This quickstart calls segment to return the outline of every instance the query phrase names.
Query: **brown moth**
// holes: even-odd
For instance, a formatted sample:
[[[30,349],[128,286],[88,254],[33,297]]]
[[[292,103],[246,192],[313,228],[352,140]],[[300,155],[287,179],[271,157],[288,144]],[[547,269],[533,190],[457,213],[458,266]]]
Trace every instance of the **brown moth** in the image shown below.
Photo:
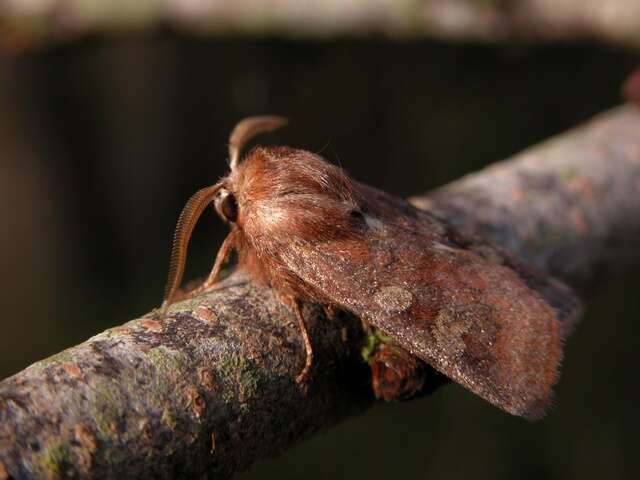
[[[346,309],[391,338],[405,350],[431,365],[438,371],[509,413],[529,418],[540,418],[550,403],[553,385],[558,381],[563,339],[577,315],[579,304],[567,286],[524,268],[504,253],[478,240],[465,238],[440,219],[397,198],[351,179],[344,171],[311,152],[285,147],[255,147],[240,161],[240,150],[254,135],[280,127],[287,122],[282,117],[264,116],[244,119],[234,128],[229,141],[230,173],[218,183],[197,192],[186,204],[177,225],[164,307],[175,300],[183,274],[188,242],[198,218],[210,202],[231,230],[220,248],[211,273],[201,289],[211,287],[217,280],[221,265],[234,249],[238,255],[237,268],[246,271],[254,281],[274,289],[296,313],[307,353],[305,364],[296,381],[303,384],[309,377],[313,354],[300,304],[305,300]]]

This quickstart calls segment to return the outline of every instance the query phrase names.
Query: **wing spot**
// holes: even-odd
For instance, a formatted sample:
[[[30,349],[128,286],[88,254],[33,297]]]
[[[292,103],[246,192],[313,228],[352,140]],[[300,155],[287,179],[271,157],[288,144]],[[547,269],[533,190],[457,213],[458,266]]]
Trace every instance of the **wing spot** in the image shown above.
[[[479,361],[486,358],[487,350],[493,347],[496,340],[497,330],[488,331],[486,326],[491,326],[491,310],[489,306],[479,303],[443,307],[435,319],[432,329],[432,333],[439,348],[455,358],[465,353]]]
[[[374,300],[382,309],[388,313],[400,313],[410,308],[413,302],[413,295],[407,290],[398,286],[388,286],[380,289],[374,294]]]
[[[440,311],[435,320],[432,333],[439,348],[446,352],[453,357],[458,357],[464,353],[466,349],[466,344],[463,337],[471,328],[472,324],[472,320],[456,311],[448,308],[445,308]]]

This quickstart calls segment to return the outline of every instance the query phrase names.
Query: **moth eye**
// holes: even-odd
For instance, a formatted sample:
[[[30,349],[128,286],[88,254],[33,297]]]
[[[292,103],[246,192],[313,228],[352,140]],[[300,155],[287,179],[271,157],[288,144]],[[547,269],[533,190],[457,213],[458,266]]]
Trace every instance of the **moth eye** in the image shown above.
[[[360,219],[360,220],[364,218],[364,213],[360,210],[356,209],[352,209],[350,212],[351,217],[356,219]]]
[[[217,212],[225,221],[233,223],[237,222],[238,212],[238,207],[237,202],[234,195],[226,190],[221,190],[220,195],[216,198],[215,203],[215,208]]]

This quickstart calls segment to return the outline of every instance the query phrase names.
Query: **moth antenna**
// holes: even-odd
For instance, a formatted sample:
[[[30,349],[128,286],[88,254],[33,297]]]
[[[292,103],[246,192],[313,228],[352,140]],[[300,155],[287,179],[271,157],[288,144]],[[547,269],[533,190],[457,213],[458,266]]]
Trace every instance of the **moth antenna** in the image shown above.
[[[169,270],[162,307],[163,310],[171,304],[182,281],[185,266],[188,244],[196,224],[199,218],[209,203],[213,201],[215,194],[219,191],[222,186],[222,181],[216,184],[202,189],[197,192],[188,200],[179,217],[175,231],[172,247]]]
[[[266,115],[264,116],[254,116],[243,119],[235,126],[230,135],[228,149],[229,155],[230,169],[233,171],[238,164],[241,151],[248,141],[249,141],[258,134],[272,131],[285,125],[289,122],[285,117]]]

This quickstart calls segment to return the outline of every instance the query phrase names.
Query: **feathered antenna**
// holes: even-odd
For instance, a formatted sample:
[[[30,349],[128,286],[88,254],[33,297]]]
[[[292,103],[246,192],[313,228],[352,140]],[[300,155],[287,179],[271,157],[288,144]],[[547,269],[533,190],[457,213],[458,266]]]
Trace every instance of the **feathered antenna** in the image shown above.
[[[241,151],[245,144],[258,134],[272,131],[285,125],[288,121],[285,117],[266,115],[264,116],[254,116],[243,119],[238,123],[230,134],[228,150],[229,154],[230,169],[233,171],[238,164]]]
[[[213,185],[202,189],[195,193],[188,201],[181,213],[175,230],[173,242],[168,276],[162,309],[164,309],[173,302],[176,292],[181,284],[184,272],[188,244],[196,224],[199,218],[205,209],[213,200],[216,194],[222,187],[222,181]]]

